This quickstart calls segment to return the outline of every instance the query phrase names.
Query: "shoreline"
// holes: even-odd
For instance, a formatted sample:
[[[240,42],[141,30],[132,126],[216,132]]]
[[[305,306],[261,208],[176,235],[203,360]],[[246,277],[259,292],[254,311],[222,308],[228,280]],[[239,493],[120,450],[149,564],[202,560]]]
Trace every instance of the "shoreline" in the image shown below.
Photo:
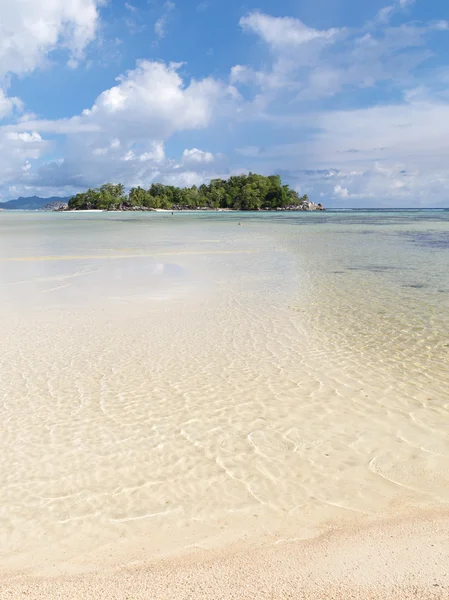
[[[40,577],[17,574],[0,575],[0,583],[6,598],[13,600],[26,597],[30,600],[41,600],[49,598],[63,598],[69,600],[92,598],[104,600],[141,600],[234,599],[276,599],[284,598],[324,600],[376,600],[441,599],[449,597],[449,574],[447,568],[447,557],[449,553],[449,513],[448,509],[414,513],[361,525],[356,524],[331,531],[316,538],[307,540],[295,540],[293,536],[250,545],[241,541],[219,550],[195,550],[186,555],[136,562],[131,559],[118,567],[103,569],[99,566],[89,573],[71,575],[63,574],[53,577]]]
[[[218,213],[246,213],[250,214],[255,213],[299,212],[325,212],[326,208],[291,208],[289,207],[283,208],[251,210],[246,210],[223,208],[213,209],[215,208],[175,208],[171,209],[151,208],[133,207],[135,208],[121,209],[115,209],[111,210],[105,209],[60,209],[41,211],[40,212],[75,213],[161,213],[203,213],[207,212]]]

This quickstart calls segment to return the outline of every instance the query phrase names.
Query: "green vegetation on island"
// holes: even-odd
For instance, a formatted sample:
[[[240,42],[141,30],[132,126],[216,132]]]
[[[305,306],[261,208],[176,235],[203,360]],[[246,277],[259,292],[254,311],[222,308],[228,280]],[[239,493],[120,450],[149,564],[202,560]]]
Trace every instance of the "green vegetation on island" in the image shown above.
[[[307,195],[300,197],[296,191],[283,184],[279,175],[265,176],[250,173],[231,177],[227,180],[214,179],[208,184],[183,188],[154,182],[149,189],[138,187],[133,188],[126,195],[124,185],[108,183],[96,189],[90,189],[71,198],[68,204],[68,210],[88,210],[92,209],[109,210],[154,210],[158,209],[175,210],[216,209],[241,210],[322,210],[321,204],[316,205],[309,201]]]

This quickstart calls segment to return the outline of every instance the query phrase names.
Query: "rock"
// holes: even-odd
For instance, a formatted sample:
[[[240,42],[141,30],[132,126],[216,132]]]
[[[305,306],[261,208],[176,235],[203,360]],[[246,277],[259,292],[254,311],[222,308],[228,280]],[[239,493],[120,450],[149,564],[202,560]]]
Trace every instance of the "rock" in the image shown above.
[[[143,212],[156,212],[156,209],[148,207],[142,206],[133,205],[128,202],[123,202],[119,204],[106,209],[106,212],[113,211],[121,211],[125,212],[129,211],[136,212],[134,211]]]
[[[280,211],[313,211],[318,210],[323,211],[326,209],[320,204],[315,204],[310,201],[306,201],[296,205],[288,205],[284,207],[278,207],[273,210]]]
[[[58,211],[56,212],[64,211],[68,209],[68,205],[67,203],[55,201],[47,204],[43,206],[41,210],[48,211]]]

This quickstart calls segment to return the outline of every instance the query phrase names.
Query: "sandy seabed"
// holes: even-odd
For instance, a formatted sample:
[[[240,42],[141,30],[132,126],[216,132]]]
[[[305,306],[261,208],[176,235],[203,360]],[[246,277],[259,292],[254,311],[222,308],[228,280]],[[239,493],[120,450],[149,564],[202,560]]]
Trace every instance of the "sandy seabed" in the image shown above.
[[[217,220],[184,215],[171,219],[125,215],[70,215],[6,216],[0,238],[2,297],[0,348],[0,455],[0,600],[281,599],[449,599],[449,533],[448,342],[449,286],[446,249],[447,221],[403,220],[379,226],[379,216],[353,224],[247,219],[238,228],[232,215]],[[212,549],[203,547],[212,527],[218,534]]]
[[[129,565],[107,570],[101,569],[85,574],[47,578],[37,578],[11,574],[0,580],[0,598],[37,600],[52,599],[77,600],[91,599],[111,600],[264,599],[368,600],[449,599],[449,513],[437,513],[387,521],[356,528],[337,530],[313,540],[301,541],[280,537],[275,544],[242,548],[240,543],[219,551],[199,551],[180,557]]]

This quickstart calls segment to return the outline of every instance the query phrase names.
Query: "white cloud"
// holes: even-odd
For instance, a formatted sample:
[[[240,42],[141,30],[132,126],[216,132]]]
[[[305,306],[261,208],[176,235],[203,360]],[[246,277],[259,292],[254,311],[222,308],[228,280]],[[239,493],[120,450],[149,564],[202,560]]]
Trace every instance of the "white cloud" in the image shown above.
[[[101,134],[113,135],[119,139],[123,137],[130,139],[165,139],[177,131],[206,127],[211,122],[218,103],[233,95],[233,90],[218,81],[211,78],[190,81],[189,85],[185,85],[178,71],[180,64],[165,64],[160,62],[140,61],[136,68],[118,79],[118,84],[99,95],[91,109],[85,110],[77,120],[81,126],[89,123],[95,126]]]
[[[32,133],[24,132],[23,133],[17,132],[7,132],[5,137],[9,140],[14,141],[21,141],[25,143],[30,144],[36,142],[41,142],[42,140],[41,136],[37,132],[33,131]]]
[[[289,17],[275,17],[259,12],[253,12],[240,19],[240,24],[243,29],[248,30],[258,35],[267,43],[275,49],[282,49],[287,48],[291,50],[315,39],[330,40],[338,34],[339,29],[318,30],[307,27],[303,22],[298,19]]]
[[[412,99],[400,103],[345,111],[330,111],[317,116],[317,122],[320,132],[312,146],[316,152],[320,152],[323,159],[332,161],[337,167],[343,163],[355,165],[378,162],[394,164],[406,159],[408,165],[417,168],[425,166],[429,167],[442,168],[447,164],[447,154],[449,150],[449,103],[433,100]]]
[[[448,35],[449,27],[447,20],[403,22],[413,1],[396,1],[358,29],[313,30],[297,19],[253,13],[240,21],[242,29],[257,34],[271,54],[271,66],[264,57],[259,68],[242,63],[231,69],[231,79],[236,85],[245,84],[253,92],[253,100],[240,115],[241,120],[259,120],[291,137],[296,127],[298,139],[296,143],[275,145],[269,144],[263,148],[250,145],[239,150],[249,168],[267,173],[278,171],[312,196],[317,195],[340,203],[431,204],[449,201],[449,178],[445,160],[449,152],[449,95],[447,91],[448,69],[422,71],[423,62],[434,56],[428,43],[432,36]],[[331,96],[338,96],[345,110],[317,110],[322,98],[328,103]],[[352,108],[361,96],[364,103],[372,99],[372,105],[361,109]],[[368,88],[376,89],[376,94],[363,92]]]
[[[181,64],[156,62],[143,60],[138,62],[136,68],[117,78],[117,84],[101,93],[90,108],[71,118],[56,120],[40,120],[32,117],[21,121],[7,129],[21,131],[33,128],[40,132],[67,134],[70,138],[79,134],[85,134],[83,139],[90,143],[96,138],[100,140],[136,141],[157,140],[165,139],[176,132],[207,127],[221,110],[234,106],[240,100],[237,91],[232,87],[210,77],[199,80],[192,79],[187,85],[178,73]]]
[[[154,27],[154,31],[157,37],[160,39],[164,38],[166,35],[166,28],[171,14],[175,8],[175,4],[171,0],[167,0],[163,5],[162,9],[163,13],[156,22]]]
[[[414,69],[433,55],[425,48],[429,35],[447,30],[449,26],[447,21],[442,20],[425,23],[414,22],[393,26],[388,22],[391,11],[401,10],[406,6],[397,2],[380,12],[374,21],[369,21],[359,29],[335,28],[320,30],[307,27],[301,20],[289,17],[275,17],[258,12],[251,13],[239,21],[244,30],[257,34],[267,45],[273,56],[271,68],[256,69],[251,66],[240,64],[233,67],[231,74],[231,81],[256,86],[270,96],[269,101],[273,100],[272,91],[296,90],[296,99],[304,101],[341,93],[351,88],[358,89],[373,87],[383,82],[390,81],[398,88],[409,80]],[[263,103],[258,94],[256,98],[259,106]]]
[[[32,71],[43,64],[49,52],[59,47],[67,49],[72,66],[80,59],[87,45],[94,39],[98,23],[98,7],[100,0],[19,0],[0,0],[0,77],[8,73],[20,74]]]
[[[133,161],[148,162],[152,164],[153,167],[156,164],[163,164],[165,160],[165,151],[163,142],[158,141],[156,142],[152,142],[151,146],[151,150],[141,153],[136,152],[133,150],[129,150],[123,155],[118,159],[124,161]],[[100,150],[105,150],[104,154],[107,154],[108,148]],[[112,143],[110,148],[113,148]]]
[[[8,187],[25,180],[32,167],[32,162],[42,158],[51,148],[51,143],[44,141],[37,132],[13,132],[7,131],[3,128],[0,128],[0,171],[1,175],[0,186],[0,197],[6,199]]]
[[[35,131],[29,132],[9,132],[0,130],[0,153],[2,157],[2,163],[3,167],[7,172],[11,172],[10,165],[21,165],[28,159],[35,159],[39,158],[48,150],[50,146],[49,142],[43,140],[39,134]]]
[[[16,110],[20,111],[23,107],[23,105],[19,98],[15,97],[8,97],[3,89],[0,88],[0,119],[8,116]]]
[[[55,49],[65,49],[68,54],[68,65],[74,67],[79,62],[87,45],[94,39],[98,23],[98,6],[103,0],[41,0],[37,2],[32,0],[0,0],[0,119],[13,116],[23,110],[23,103],[18,97],[8,97],[6,91],[9,86],[11,76],[26,74],[44,65],[49,54]],[[14,147],[11,157],[6,156],[3,160],[16,166],[18,149]],[[3,140],[12,138],[3,136]],[[8,174],[10,167],[5,167]]]
[[[212,153],[203,151],[196,148],[190,149],[185,149],[183,153],[183,160],[185,164],[192,163],[209,163],[214,161],[214,157]]]
[[[333,164],[339,171],[338,178],[340,189],[334,188],[335,195],[341,198],[345,187],[350,188],[352,196],[357,196],[362,200],[375,198],[377,202],[386,204],[421,205],[435,205],[448,203],[449,195],[449,180],[446,158],[449,154],[449,103],[418,99],[410,102],[350,111],[342,111],[324,114],[319,117],[321,132],[312,145],[311,151],[321,163]]]
[[[349,192],[347,188],[341,188],[343,187],[339,184],[334,187],[334,192],[337,197],[343,198],[347,198],[350,196]]]
[[[270,145],[266,147],[248,146],[240,150],[250,169],[267,173],[278,171],[313,198],[321,195],[325,201],[333,200],[338,205],[430,206],[447,205],[449,198],[449,175],[447,165],[449,150],[449,97],[438,98],[431,90],[418,89],[405,94],[403,100],[393,103],[357,109],[316,111],[285,118],[276,117],[276,123],[289,128],[290,136],[296,127],[298,141],[290,144]],[[310,133],[310,123],[313,123],[314,131]],[[446,80],[441,72],[439,79]]]
[[[392,5],[388,5],[380,9],[377,14],[372,23],[368,23],[368,25],[374,25],[372,26],[387,24],[391,19],[394,14],[400,12],[414,4],[415,0],[395,0]]]
[[[44,184],[54,188],[65,188],[71,191],[77,188],[101,184],[108,180],[121,181],[128,185],[147,185],[156,178],[184,182],[206,177],[216,168],[214,156],[209,152],[196,148],[186,149],[178,162],[165,156],[164,141],[175,133],[209,127],[215,119],[232,113],[240,101],[236,90],[230,86],[212,78],[184,81],[179,73],[180,64],[166,64],[159,62],[139,61],[135,69],[118,78],[116,85],[101,93],[90,108],[71,118],[55,121],[30,119],[2,128],[6,134],[22,141],[34,130],[38,136],[50,133],[65,135],[64,160],[52,161],[21,176],[21,180],[40,189]]]

